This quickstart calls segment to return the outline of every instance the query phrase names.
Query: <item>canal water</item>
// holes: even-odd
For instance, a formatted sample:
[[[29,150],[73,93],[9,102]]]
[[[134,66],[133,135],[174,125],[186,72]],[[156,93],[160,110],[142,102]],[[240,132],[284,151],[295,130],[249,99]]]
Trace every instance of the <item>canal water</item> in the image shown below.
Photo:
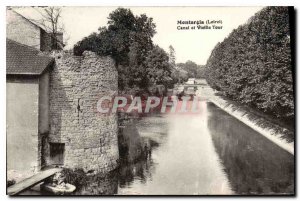
[[[155,114],[136,121],[134,125],[136,134],[142,143],[141,147],[146,146],[148,151],[138,160],[122,164],[120,168],[108,177],[99,179],[93,178],[85,185],[80,187],[74,194],[87,195],[111,194],[128,195],[219,195],[252,194],[292,194],[294,190],[294,157],[264,137],[211,103],[201,102],[201,112],[196,114]]]
[[[100,181],[94,181],[86,185],[78,194],[109,194],[132,195],[219,195],[246,194],[292,194],[294,190],[294,157],[264,137],[211,103],[201,102],[201,112],[196,114],[162,114],[143,117],[134,124],[138,136],[152,150],[137,161],[121,165],[120,169],[113,175]],[[127,135],[132,135],[133,129],[129,129]]]

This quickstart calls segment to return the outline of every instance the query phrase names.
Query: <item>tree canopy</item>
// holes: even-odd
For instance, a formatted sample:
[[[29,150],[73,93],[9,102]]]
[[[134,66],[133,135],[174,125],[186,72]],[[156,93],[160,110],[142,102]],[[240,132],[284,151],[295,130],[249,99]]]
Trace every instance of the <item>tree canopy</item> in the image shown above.
[[[169,85],[172,81],[171,74],[171,66],[168,60],[169,60],[168,54],[161,48],[159,46],[155,46],[149,54],[146,59],[147,70],[146,73],[149,81],[153,84],[158,84],[160,85],[165,84]]]
[[[194,62],[189,60],[187,62],[183,63],[178,63],[177,66],[178,67],[183,70],[187,72],[189,78],[204,78],[204,70],[205,72],[204,66],[200,65],[198,65]]]
[[[221,91],[225,95],[246,104],[248,104],[283,119],[292,119],[294,115],[293,85],[290,40],[289,15],[287,7],[266,7],[249,20],[247,24],[241,26],[236,29],[222,42],[217,44],[213,50],[206,66],[206,74],[208,83],[214,88]]]
[[[74,47],[74,55],[82,55],[83,52],[87,50],[95,52],[100,55],[107,56],[107,55],[111,56],[115,59],[119,77],[119,87],[121,90],[134,87],[144,89],[152,85],[159,84],[168,85],[172,82],[171,73],[171,67],[168,54],[162,49],[153,45],[152,38],[156,32],[156,26],[151,17],[150,18],[143,14],[139,16],[135,16],[130,9],[119,8],[109,14],[107,26],[99,28],[97,33],[93,33],[77,43]]]

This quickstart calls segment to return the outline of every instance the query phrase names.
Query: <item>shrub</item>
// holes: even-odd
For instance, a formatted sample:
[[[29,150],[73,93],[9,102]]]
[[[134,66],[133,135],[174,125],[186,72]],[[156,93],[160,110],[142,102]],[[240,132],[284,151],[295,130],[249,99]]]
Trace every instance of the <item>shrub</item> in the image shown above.
[[[62,173],[65,177],[66,184],[67,183],[69,183],[78,187],[86,185],[87,179],[87,175],[84,171],[83,169],[70,169],[67,168],[63,169]]]

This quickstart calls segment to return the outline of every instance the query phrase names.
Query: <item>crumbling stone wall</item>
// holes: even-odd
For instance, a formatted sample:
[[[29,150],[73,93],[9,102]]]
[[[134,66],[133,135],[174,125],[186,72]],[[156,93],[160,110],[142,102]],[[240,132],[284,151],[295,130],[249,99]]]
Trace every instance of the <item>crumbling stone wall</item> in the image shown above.
[[[86,171],[107,172],[117,167],[117,161],[119,157],[117,134],[118,129],[117,122],[117,114],[102,115],[96,111],[97,102],[102,95],[111,95],[117,93],[118,88],[117,84],[118,80],[114,61],[109,57],[100,57],[91,52],[84,52],[83,56],[79,57],[75,57],[67,53],[60,53],[55,55],[56,59],[56,63],[50,75],[50,131],[49,136],[45,145],[45,158],[46,164],[53,164],[53,156],[50,155],[50,143],[64,143],[64,166],[71,168],[82,168]]]

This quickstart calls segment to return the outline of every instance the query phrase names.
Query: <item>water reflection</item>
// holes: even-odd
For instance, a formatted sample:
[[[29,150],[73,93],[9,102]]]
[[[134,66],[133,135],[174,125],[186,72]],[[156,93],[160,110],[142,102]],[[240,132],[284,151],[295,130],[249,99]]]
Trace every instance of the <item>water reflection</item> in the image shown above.
[[[294,157],[261,135],[210,103],[201,102],[201,113],[184,115],[154,115],[130,121],[120,126],[119,141],[119,146],[121,157],[119,169],[104,177],[97,176],[91,176],[83,186],[77,186],[76,195],[111,195],[115,194],[128,195],[189,195],[198,194],[202,195],[211,194],[255,194],[294,193]]]
[[[210,131],[215,148],[222,161],[231,184],[234,190],[238,194],[278,194],[294,193],[294,157],[284,150],[236,119],[212,104],[208,104],[209,115],[208,120],[208,127]]]
[[[119,170],[119,182],[120,188],[123,188],[129,186],[133,183],[134,180],[137,180],[142,183],[146,183],[147,181],[147,179],[151,179],[154,165],[152,160],[150,159],[152,158],[150,158],[141,160],[140,161],[133,164],[130,164],[122,165]]]
[[[229,194],[233,193],[230,186],[222,165],[213,146],[212,140],[207,128],[207,116],[206,103],[202,103],[202,112],[194,115],[190,114],[172,115],[167,115],[159,117],[155,116],[144,118],[136,124],[138,132],[142,139],[149,139],[153,142],[157,143],[156,147],[151,146],[151,156],[143,163],[137,165],[129,166],[129,173],[121,174],[120,177],[125,176],[124,179],[129,183],[122,183],[123,185],[119,185],[118,194],[160,195],[177,195],[184,194],[188,195],[199,194]],[[140,167],[145,167],[143,170],[135,169]],[[121,166],[121,171],[124,167],[127,172],[127,167]],[[136,174],[141,171],[143,176]],[[128,180],[128,174],[130,179]]]
[[[135,183],[145,184],[152,179],[152,176],[155,171],[155,164],[152,158],[152,152],[156,150],[163,141],[166,136],[167,132],[166,122],[164,120],[159,114],[153,114],[149,117],[144,116],[143,118],[139,119],[132,119],[124,123],[119,131],[120,166],[117,172],[118,176],[119,186],[118,194],[139,194],[141,193],[130,190],[122,190],[131,186]]]

